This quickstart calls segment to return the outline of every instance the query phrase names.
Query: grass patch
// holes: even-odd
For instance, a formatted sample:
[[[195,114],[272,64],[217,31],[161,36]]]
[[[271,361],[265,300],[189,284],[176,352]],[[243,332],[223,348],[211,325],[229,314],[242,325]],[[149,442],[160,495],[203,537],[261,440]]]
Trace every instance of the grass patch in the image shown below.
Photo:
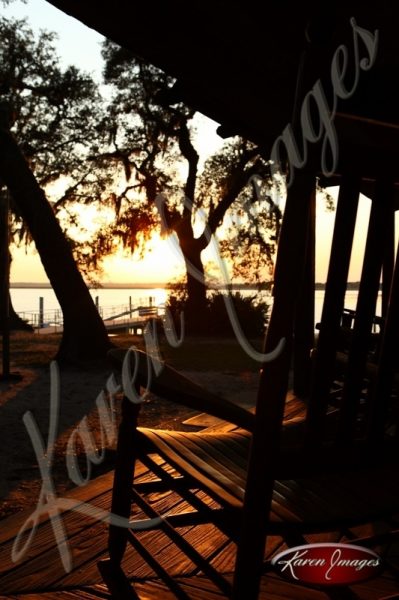
[[[205,339],[201,340],[191,339],[186,339],[181,347],[175,349],[165,344],[162,349],[165,360],[177,369],[196,370],[202,371],[206,370],[238,372],[244,370],[256,371],[259,370],[259,363],[250,358],[236,340],[228,339],[224,340],[216,339]],[[258,340],[251,344],[259,351],[261,348],[261,344]]]
[[[160,356],[170,365],[179,370],[216,371],[228,371],[237,372],[246,370],[255,372],[259,370],[259,363],[248,356],[236,339],[227,338],[223,339],[217,338],[186,338],[180,347],[176,348],[171,347],[163,337],[159,340]],[[126,348],[135,345],[140,349],[145,350],[144,339],[140,337],[124,336],[120,335],[112,338],[115,345]],[[261,352],[263,340],[259,339],[250,342],[254,349]]]
[[[255,371],[259,370],[259,363],[250,358],[235,339],[205,338],[186,338],[180,347],[173,349],[162,335],[159,341],[160,354],[165,361],[176,369],[206,371],[205,370],[238,372],[244,370]],[[24,332],[14,332],[11,336],[10,344],[11,362],[13,368],[37,368],[46,367],[56,355],[61,339],[61,334],[43,334]],[[116,335],[111,337],[112,342],[119,347],[128,348],[134,345],[140,349],[145,350],[144,340],[141,336],[121,335]],[[251,345],[259,352],[262,348],[262,340],[251,340]],[[3,355],[0,350],[0,361]]]
[[[61,339],[61,333],[51,334],[39,334],[27,332],[12,332],[10,339],[10,359],[11,365],[15,367],[38,368],[47,366],[54,358],[57,352]],[[1,348],[0,355],[2,361],[2,350]]]

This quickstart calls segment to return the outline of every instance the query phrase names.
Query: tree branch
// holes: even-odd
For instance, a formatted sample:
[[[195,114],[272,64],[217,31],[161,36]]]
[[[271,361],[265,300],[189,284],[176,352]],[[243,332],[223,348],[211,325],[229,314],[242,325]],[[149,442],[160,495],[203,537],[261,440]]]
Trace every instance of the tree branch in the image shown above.
[[[216,230],[221,224],[227,211],[236,199],[247,183],[251,176],[256,175],[259,171],[259,162],[257,161],[253,166],[246,170],[242,170],[238,168],[230,180],[230,184],[228,189],[222,198],[211,212],[209,216],[207,225],[208,233],[214,234]],[[202,248],[205,249],[209,242],[208,236],[206,236],[205,232],[199,237],[199,242]]]
[[[192,203],[184,203],[183,217],[191,217],[192,213],[192,208],[189,207],[194,203],[195,195],[195,191],[199,156],[191,142],[190,136],[186,121],[183,121],[180,125],[178,136],[179,147],[181,152],[188,163],[189,168],[185,188],[185,195]]]

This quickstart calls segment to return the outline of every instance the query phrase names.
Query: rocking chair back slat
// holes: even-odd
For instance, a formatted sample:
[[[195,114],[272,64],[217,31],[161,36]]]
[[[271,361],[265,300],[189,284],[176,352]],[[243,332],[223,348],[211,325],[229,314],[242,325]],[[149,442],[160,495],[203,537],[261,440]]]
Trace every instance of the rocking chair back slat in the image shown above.
[[[317,347],[314,354],[314,366],[306,425],[306,444],[310,449],[316,443],[320,443],[323,438],[324,423],[327,412],[329,395],[332,381],[337,344],[339,336],[341,316],[343,311],[356,221],[360,183],[358,176],[348,176],[343,179],[338,200],[328,273],[324,299],[320,330]]]
[[[399,336],[399,246],[396,258],[387,313],[385,320],[385,326],[382,333],[382,340],[379,354],[378,369],[375,379],[375,384],[371,393],[370,410],[368,422],[369,430],[369,438],[374,446],[382,445],[385,435],[386,423],[389,411],[391,411],[391,430],[389,431],[391,438],[396,440],[397,445],[399,440],[399,410],[397,400],[392,403],[391,398],[392,392],[397,393],[397,382],[395,376],[399,366],[398,340]]]
[[[364,385],[364,373],[370,353],[372,328],[375,314],[382,267],[385,253],[384,234],[386,224],[390,222],[393,213],[392,204],[392,183],[380,178],[376,183],[376,189],[371,208],[367,238],[353,330],[348,355],[347,367],[345,373],[340,420],[337,442],[348,444],[354,441],[356,434],[356,416],[359,410],[360,401],[368,402],[368,398],[362,398],[362,389]]]

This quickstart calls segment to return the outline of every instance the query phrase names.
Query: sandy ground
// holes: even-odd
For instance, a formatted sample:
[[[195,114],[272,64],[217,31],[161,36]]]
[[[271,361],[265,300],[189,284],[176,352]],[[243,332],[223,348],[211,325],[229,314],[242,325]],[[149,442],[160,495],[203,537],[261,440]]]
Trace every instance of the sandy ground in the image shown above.
[[[71,472],[86,474],[86,454],[91,442],[98,452],[105,446],[104,460],[92,470],[91,478],[113,467],[115,440],[111,439],[118,423],[121,394],[117,394],[113,401],[107,396],[103,405],[101,395],[111,374],[109,366],[96,364],[84,369],[62,369],[58,375],[50,375],[50,369],[21,369],[22,381],[12,383],[0,382],[0,518],[4,517],[36,503],[39,497],[42,479],[38,463],[42,450],[46,453],[49,435],[50,407],[56,430],[53,456],[49,456],[50,462],[49,471],[59,494],[77,485],[71,479]],[[257,375],[248,371],[240,374],[192,371],[184,373],[213,392],[240,403],[252,404],[256,394]],[[140,425],[178,429],[185,419],[196,413],[152,396],[141,411]],[[59,380],[59,397],[51,387]],[[86,449],[82,443],[82,437],[86,440]],[[99,406],[104,408],[99,415]],[[67,456],[70,460],[68,471]]]

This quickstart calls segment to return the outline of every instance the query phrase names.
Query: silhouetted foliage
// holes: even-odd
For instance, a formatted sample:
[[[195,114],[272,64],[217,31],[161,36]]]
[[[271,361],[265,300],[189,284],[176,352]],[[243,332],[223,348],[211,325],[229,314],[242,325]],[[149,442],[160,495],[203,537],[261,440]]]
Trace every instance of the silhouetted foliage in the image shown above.
[[[3,102],[8,102],[12,112],[12,131],[39,184],[51,198],[55,213],[60,212],[65,229],[71,235],[79,224],[79,214],[72,210],[72,205],[77,202],[86,204],[97,202],[113,182],[113,174],[105,168],[99,169],[92,157],[104,149],[106,141],[104,130],[105,111],[97,85],[91,77],[81,72],[73,65],[62,70],[54,45],[55,34],[44,31],[35,36],[25,20],[2,18],[0,20],[0,95]],[[96,262],[96,254],[89,249],[86,242],[71,238],[74,254],[80,265],[88,271]],[[16,219],[13,226],[14,239],[16,243],[30,243],[29,233],[19,215],[17,206],[12,205]]]

